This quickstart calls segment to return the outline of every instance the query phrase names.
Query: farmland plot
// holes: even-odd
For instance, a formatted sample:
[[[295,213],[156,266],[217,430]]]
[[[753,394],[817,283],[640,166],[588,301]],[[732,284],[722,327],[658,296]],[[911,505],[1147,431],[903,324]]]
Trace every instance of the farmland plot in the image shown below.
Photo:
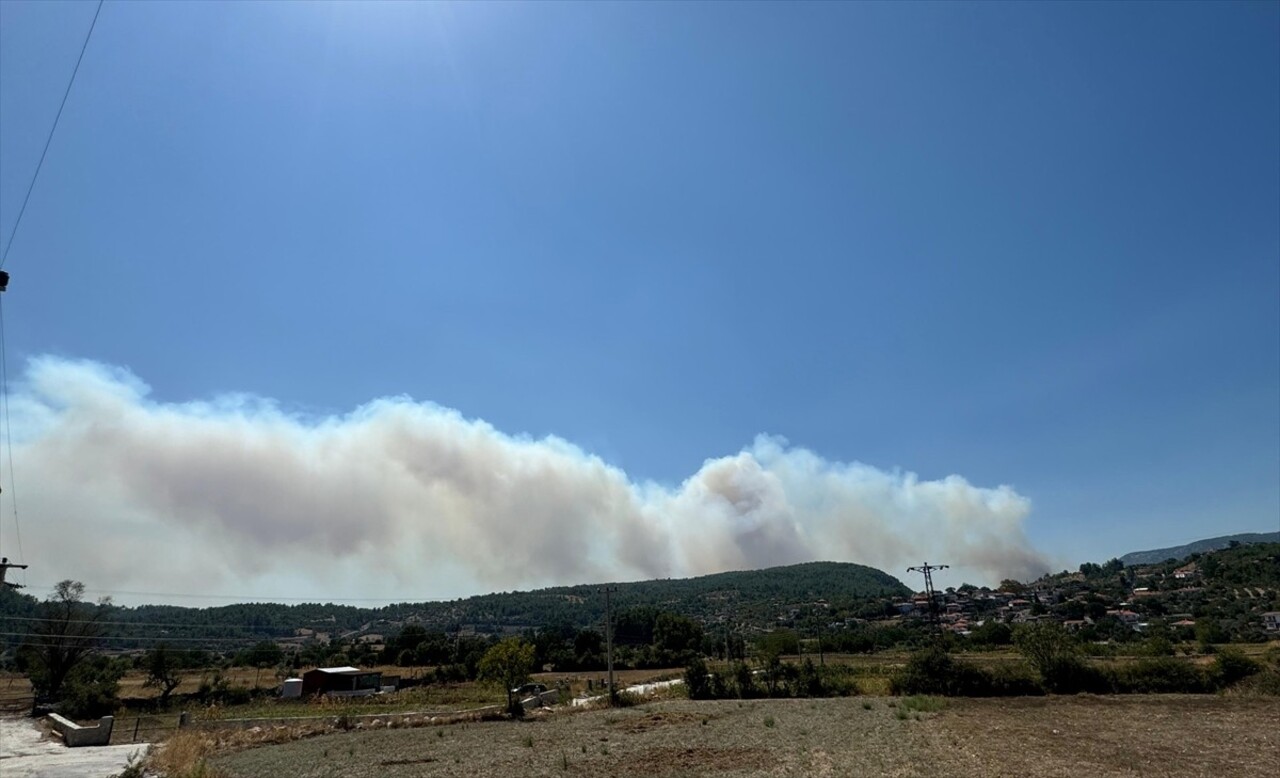
[[[239,778],[289,775],[304,778],[431,776],[724,776],[1133,776],[1266,775],[1280,754],[1280,704],[1274,700],[1163,696],[1153,697],[952,701],[936,713],[889,698],[696,702],[671,700],[635,708],[537,716],[526,722],[469,723],[437,728],[352,732],[239,752],[216,759],[214,765]]]

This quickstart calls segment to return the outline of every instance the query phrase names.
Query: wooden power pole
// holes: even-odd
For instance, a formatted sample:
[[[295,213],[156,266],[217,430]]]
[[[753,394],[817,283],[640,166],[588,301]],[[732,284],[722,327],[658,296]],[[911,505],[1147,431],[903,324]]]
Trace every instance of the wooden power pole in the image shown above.
[[[616,694],[614,678],[612,648],[613,640],[613,633],[611,617],[610,594],[618,590],[616,586],[606,586],[599,589],[605,596],[605,630],[607,657],[609,700],[611,706],[616,702]]]

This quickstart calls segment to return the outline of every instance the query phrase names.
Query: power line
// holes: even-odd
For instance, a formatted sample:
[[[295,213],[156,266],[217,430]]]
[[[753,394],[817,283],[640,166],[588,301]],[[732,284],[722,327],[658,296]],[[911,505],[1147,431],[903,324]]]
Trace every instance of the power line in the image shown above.
[[[256,640],[251,636],[232,638],[225,638],[211,637],[207,638],[185,637],[135,636],[117,635],[76,635],[71,637],[78,640],[144,641],[161,643],[168,642],[196,642],[200,643],[215,642],[224,642],[243,643]],[[46,634],[17,632],[0,632],[0,637],[24,637],[45,638],[54,637]],[[261,638],[257,642],[260,642],[269,638]]]
[[[304,640],[314,636],[274,636],[258,635],[194,637],[190,636],[95,634],[66,635],[67,638],[80,640],[141,641],[153,643],[179,642],[188,643],[222,643],[245,644],[264,642],[273,642],[293,640]],[[33,639],[33,644],[44,642],[63,635],[33,632],[0,631],[0,637],[21,638]]]
[[[25,556],[22,547],[13,461],[13,434],[10,420],[7,369],[7,353],[3,312],[3,303],[4,295],[0,293],[0,414],[3,418],[5,443],[7,447],[9,478],[8,485],[12,504],[15,535],[18,548],[17,562],[25,562]],[[26,583],[25,566],[22,570],[23,582]],[[0,516],[0,525],[2,525],[2,516]],[[0,480],[4,474],[0,472]]]
[[[291,630],[296,628],[284,626],[263,626],[259,627],[244,625],[222,624],[169,623],[120,621],[85,619],[67,619],[0,615],[0,620],[11,620],[31,622],[95,624],[137,627],[142,628],[181,628],[204,629],[235,629],[258,630]]]
[[[399,604],[412,605],[423,604],[431,601],[412,602],[385,597],[354,598],[350,597],[263,597],[255,595],[233,594],[201,594],[93,589],[85,588],[86,593],[106,595],[138,596],[234,600],[236,605],[268,604],[277,604],[283,602],[295,602],[306,604],[326,605],[353,602],[365,602],[386,603],[390,606]],[[53,589],[52,585],[30,584],[33,589]]]
[[[46,157],[59,121],[78,72],[104,2],[104,0],[99,0],[94,16],[84,41],[45,144],[30,183],[23,200],[11,234],[0,257],[0,269],[2,269],[7,258],[41,169]]]

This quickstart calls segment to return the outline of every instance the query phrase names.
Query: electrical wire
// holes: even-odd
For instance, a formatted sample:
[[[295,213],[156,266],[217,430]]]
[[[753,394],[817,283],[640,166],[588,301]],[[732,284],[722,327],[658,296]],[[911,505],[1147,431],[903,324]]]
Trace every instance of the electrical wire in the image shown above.
[[[12,508],[15,536],[18,549],[17,561],[20,565],[26,561],[22,546],[13,461],[13,434],[10,420],[7,369],[7,354],[3,310],[4,295],[0,292],[0,421],[3,421],[3,434],[7,448],[9,477],[8,486]],[[20,568],[23,583],[26,584],[26,568]],[[3,522],[2,514],[0,514],[0,530]],[[0,468],[0,480],[3,480],[3,472]]]
[[[91,624],[123,626],[146,628],[181,628],[204,629],[241,629],[261,631],[270,630],[293,630],[295,627],[277,626],[263,626],[259,627],[244,625],[222,624],[167,623],[102,620],[86,619],[67,619],[0,615],[0,620],[9,620],[29,622]]]
[[[137,591],[92,589],[86,588],[84,592],[101,595],[142,596],[154,597],[233,600],[235,605],[270,604],[292,602],[321,605],[363,602],[386,603],[390,605],[432,602],[427,600],[413,601],[374,597],[364,598],[342,597],[264,597],[253,595],[231,594],[201,594]],[[53,589],[52,585],[32,584],[31,588],[42,589]]]
[[[68,637],[79,640],[143,641],[159,643],[168,642],[193,642],[206,643],[210,642],[225,643],[240,643],[261,642],[271,638],[261,638],[254,636],[249,636],[233,638],[218,638],[212,637],[206,638],[184,637],[147,636],[106,635],[74,635]],[[0,632],[0,637],[21,637],[48,638],[54,636],[48,635],[23,632]]]
[[[252,637],[207,637],[130,637],[126,635],[69,635],[66,639],[88,642],[116,641],[121,642],[147,642],[154,645],[167,644],[174,642],[194,642],[203,645],[214,643],[246,646],[271,639],[252,639]],[[21,645],[44,647],[65,645],[64,642],[41,640],[25,640],[17,642]],[[28,632],[0,632],[0,637],[49,637],[56,637],[49,635],[34,635]]]
[[[48,152],[57,127],[85,53],[105,0],[99,0],[94,16],[81,48],[80,52],[63,96],[32,178],[25,195],[12,231],[3,252],[0,256],[0,270],[4,266],[36,182]]]

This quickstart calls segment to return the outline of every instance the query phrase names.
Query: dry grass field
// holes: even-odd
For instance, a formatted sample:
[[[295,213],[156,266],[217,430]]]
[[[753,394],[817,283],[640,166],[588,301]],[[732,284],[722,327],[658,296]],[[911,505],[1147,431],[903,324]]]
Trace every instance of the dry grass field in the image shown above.
[[[235,778],[290,776],[301,778],[444,776],[644,776],[648,778],[687,776],[1050,776],[1252,776],[1270,774],[1280,756],[1280,701],[1273,699],[1167,695],[1156,697],[1066,697],[1027,699],[922,701],[882,698],[698,702],[664,701],[628,709],[550,713],[522,722],[497,721],[412,729],[348,732],[241,751],[215,758],[214,767]]]

